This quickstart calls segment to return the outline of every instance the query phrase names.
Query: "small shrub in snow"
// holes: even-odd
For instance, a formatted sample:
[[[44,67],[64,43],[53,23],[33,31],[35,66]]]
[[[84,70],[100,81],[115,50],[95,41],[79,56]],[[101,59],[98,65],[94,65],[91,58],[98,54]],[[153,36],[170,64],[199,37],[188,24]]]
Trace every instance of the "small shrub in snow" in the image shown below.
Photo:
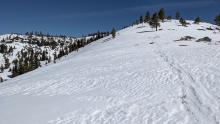
[[[116,30],[117,29],[113,28],[111,34],[112,32],[112,37],[115,38],[116,36]]]

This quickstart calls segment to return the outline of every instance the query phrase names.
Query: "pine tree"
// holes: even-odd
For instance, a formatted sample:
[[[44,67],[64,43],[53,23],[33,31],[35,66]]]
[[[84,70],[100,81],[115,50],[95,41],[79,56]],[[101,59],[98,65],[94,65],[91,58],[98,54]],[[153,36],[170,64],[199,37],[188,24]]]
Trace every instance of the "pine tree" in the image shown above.
[[[144,22],[146,23],[150,21],[150,12],[148,11],[145,16]]]
[[[8,52],[9,53],[13,53],[13,48],[14,47],[10,46]]]
[[[48,59],[48,63],[51,63],[51,56],[49,55]]]
[[[167,20],[171,20],[172,18],[172,16],[167,16]]]
[[[14,66],[12,69],[12,77],[16,77],[18,74],[18,60],[17,59],[13,60],[12,64],[13,62]]]
[[[100,37],[100,31],[97,31],[97,39],[100,39],[101,35]]]
[[[31,71],[29,69],[29,67],[28,58],[25,58],[24,61],[23,67],[24,73]]]
[[[5,61],[5,69],[8,69],[10,65],[9,59],[6,57],[4,57]]]
[[[0,78],[0,82],[3,82],[3,78],[1,76]]]
[[[34,69],[34,65],[35,67],[34,62],[34,60],[33,59],[29,61],[29,66],[28,67],[29,71],[35,70]]]
[[[19,63],[18,61],[19,65],[18,70],[19,75],[23,74],[24,73],[23,62],[23,58],[19,59]]]
[[[199,24],[201,21],[200,17],[197,17],[194,22],[195,24]]]
[[[135,23],[137,26],[139,24],[139,20],[136,20]]]
[[[154,13],[150,22],[150,25],[154,28],[156,28],[156,32],[158,30],[158,26],[160,26],[159,19],[159,17],[157,13]]]
[[[0,69],[1,73],[5,72],[4,71],[4,67],[3,64],[1,64]]]
[[[179,21],[180,22],[182,26],[186,26],[187,25],[186,20],[181,17]]]
[[[46,51],[44,50],[42,54],[41,61],[45,61],[47,59],[46,55]]]
[[[159,11],[158,15],[160,20],[162,20],[162,23],[166,17],[164,8],[161,8]]]
[[[144,21],[143,16],[140,16],[139,21],[141,23],[145,22]]]
[[[3,42],[4,44],[5,40],[4,37],[1,42]]]
[[[57,55],[57,53],[55,51],[53,55],[54,57],[53,62],[56,63]],[[77,48],[76,47],[76,49],[77,49]]]
[[[112,37],[115,38],[116,36],[116,29],[114,27],[112,30]]]
[[[214,22],[215,20],[216,25],[220,26],[220,13],[219,15],[215,17]]]
[[[179,20],[181,15],[180,16],[180,12],[176,12],[176,16],[175,14],[177,20]]]

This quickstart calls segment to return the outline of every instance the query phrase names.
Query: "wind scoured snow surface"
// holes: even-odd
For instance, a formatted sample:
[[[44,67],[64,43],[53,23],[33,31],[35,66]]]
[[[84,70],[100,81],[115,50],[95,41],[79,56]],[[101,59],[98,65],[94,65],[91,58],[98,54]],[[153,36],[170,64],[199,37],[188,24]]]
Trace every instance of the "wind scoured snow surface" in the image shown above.
[[[192,24],[188,27],[179,26],[178,21],[174,21],[162,23],[160,28],[161,30],[156,32],[146,24],[130,27],[119,31],[116,38],[107,37],[91,44],[79,50],[79,52],[71,54],[57,63],[53,65],[46,66],[8,81],[0,84],[0,124],[220,124],[220,118],[220,33],[216,30],[196,30],[198,29],[215,28],[215,26],[207,23],[196,24]],[[213,40],[209,43],[199,42],[194,42],[198,39],[207,36]],[[191,36],[197,38],[190,41],[175,41],[185,36]]]

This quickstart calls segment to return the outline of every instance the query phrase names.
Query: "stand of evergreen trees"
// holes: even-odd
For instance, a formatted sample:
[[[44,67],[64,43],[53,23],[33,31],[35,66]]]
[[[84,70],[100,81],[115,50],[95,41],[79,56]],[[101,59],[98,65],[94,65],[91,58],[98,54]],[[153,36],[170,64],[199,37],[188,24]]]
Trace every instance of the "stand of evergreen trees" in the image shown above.
[[[52,43],[48,41],[40,41],[36,43],[32,42],[28,42],[31,44],[34,44],[38,46],[39,47],[43,46],[47,46],[51,47],[55,49],[59,48],[60,49],[55,52],[54,52],[53,56],[49,55],[48,51],[46,50],[41,51],[33,50],[35,49],[30,47],[27,49],[22,49],[21,52],[18,53],[18,58],[12,61],[13,67],[10,69],[12,73],[11,78],[12,76],[12,78],[25,73],[36,69],[40,67],[41,67],[41,63],[44,62],[47,64],[52,62],[52,58],[53,58],[53,62],[56,63],[56,60],[74,51],[78,51],[78,49],[83,47],[95,41],[108,35],[110,34],[108,33],[102,33],[98,32],[98,33],[91,37],[86,39],[87,38],[78,39],[72,42],[68,42],[70,43],[59,41],[58,43],[54,41]]]
[[[157,32],[159,25],[160,27],[160,22],[164,22],[166,20],[164,19],[170,20],[173,18],[170,16],[166,16],[166,13],[164,8],[162,8],[157,12],[156,12],[151,15],[151,14],[148,10],[144,16],[140,16],[136,21],[132,23],[132,25],[136,25],[144,23],[149,23],[149,24],[151,27],[156,29]],[[175,15],[175,19],[179,21],[182,26],[186,26],[190,24],[182,17],[181,16],[180,12],[177,11]],[[215,17],[214,21],[216,25],[220,26],[220,14]],[[199,16],[195,18],[194,23],[197,24],[198,24],[203,21],[202,20]]]
[[[165,22],[163,21],[167,18],[166,15],[164,8],[162,8],[158,11],[160,12],[156,12],[151,15],[149,11],[148,10],[144,16],[140,16],[139,20],[137,20],[131,25],[135,25],[145,23],[149,23],[149,24],[151,27],[156,29],[157,32],[159,25],[160,27],[160,21],[163,22]]]
[[[0,53],[4,54],[8,54],[13,53],[13,49],[15,49],[11,46],[7,46],[6,44],[0,44]]]
[[[13,36],[11,35],[1,40],[0,49],[0,53],[3,54],[4,60],[5,63],[1,64],[0,69],[0,73],[2,73],[7,69],[12,74],[8,76],[12,78],[34,70],[40,67],[45,64],[46,65],[50,63],[56,63],[57,59],[59,59],[64,56],[74,51],[78,51],[78,49],[83,47],[99,39],[109,35],[111,33],[107,32],[103,32],[97,31],[99,32],[89,34],[89,35],[84,37],[84,38],[77,39],[72,37],[68,37],[64,35],[54,36],[55,35],[46,34],[46,35],[41,32],[28,32],[25,34],[27,37],[24,42],[24,37],[20,37],[17,33],[17,36]],[[13,51],[17,48],[11,46],[6,43],[8,43],[19,42],[27,44],[21,51],[16,54],[17,58],[10,62],[9,57],[13,55]],[[54,51],[55,52],[51,55],[47,50],[49,49]],[[0,77],[0,82],[2,82],[4,78]],[[46,49],[41,49],[44,48]]]
[[[17,55],[17,57],[11,64],[7,56],[8,56],[12,55],[15,48],[16,47],[9,46],[5,44],[6,40],[7,42],[9,41],[13,42],[23,38],[21,38],[18,36],[11,38],[10,36],[7,38],[0,41],[4,44],[0,44],[0,53],[2,53],[4,58],[5,63],[0,66],[0,73],[4,72],[5,69],[10,69],[8,70],[12,73],[11,77],[15,77],[17,76],[36,69],[40,67],[43,61],[47,64],[52,62],[56,63],[56,60],[74,51],[78,51],[78,49],[83,47],[99,39],[109,35],[111,34],[114,39],[116,36],[116,30],[114,27],[111,32],[103,32],[97,31],[99,32],[89,34],[87,38],[75,39],[73,42],[73,38],[70,38],[70,41],[66,39],[68,38],[68,37],[64,35],[55,36],[48,33],[46,34],[41,33],[43,32],[28,32],[26,33],[28,41],[25,41],[30,45],[36,46],[39,48],[44,47],[48,47],[55,51],[52,56],[47,50],[37,50],[32,47],[25,48],[20,51]],[[164,22],[167,18],[167,20],[171,20],[172,18],[171,16],[167,16],[165,11],[162,7],[159,11],[152,14],[148,11],[146,12],[144,16],[140,16],[133,24],[134,25],[146,23],[150,23],[148,24],[157,31],[158,31],[158,27],[160,26],[160,22]],[[180,12],[176,12],[175,17],[179,21],[182,26],[187,26],[188,24],[185,19],[181,16]],[[220,26],[220,14],[215,17],[214,21],[215,21],[216,25]],[[194,21],[195,24],[199,24],[201,22],[201,18],[197,17]],[[54,39],[58,37],[62,39],[57,41]],[[3,80],[0,76],[0,82]],[[37,36],[41,38],[38,38],[33,36]],[[23,40],[20,41],[23,42]]]

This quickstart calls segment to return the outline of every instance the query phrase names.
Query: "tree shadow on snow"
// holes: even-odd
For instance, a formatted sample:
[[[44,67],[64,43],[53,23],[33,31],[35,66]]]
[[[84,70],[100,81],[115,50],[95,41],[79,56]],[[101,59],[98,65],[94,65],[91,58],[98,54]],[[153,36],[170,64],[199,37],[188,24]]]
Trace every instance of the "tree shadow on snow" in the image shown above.
[[[156,32],[154,31],[142,31],[140,32],[136,32],[139,33],[143,33],[152,32]]]
[[[138,27],[137,28],[137,29],[147,27],[145,26],[140,26]]]
[[[102,41],[104,42],[102,43],[110,41],[112,38],[108,38]]]

